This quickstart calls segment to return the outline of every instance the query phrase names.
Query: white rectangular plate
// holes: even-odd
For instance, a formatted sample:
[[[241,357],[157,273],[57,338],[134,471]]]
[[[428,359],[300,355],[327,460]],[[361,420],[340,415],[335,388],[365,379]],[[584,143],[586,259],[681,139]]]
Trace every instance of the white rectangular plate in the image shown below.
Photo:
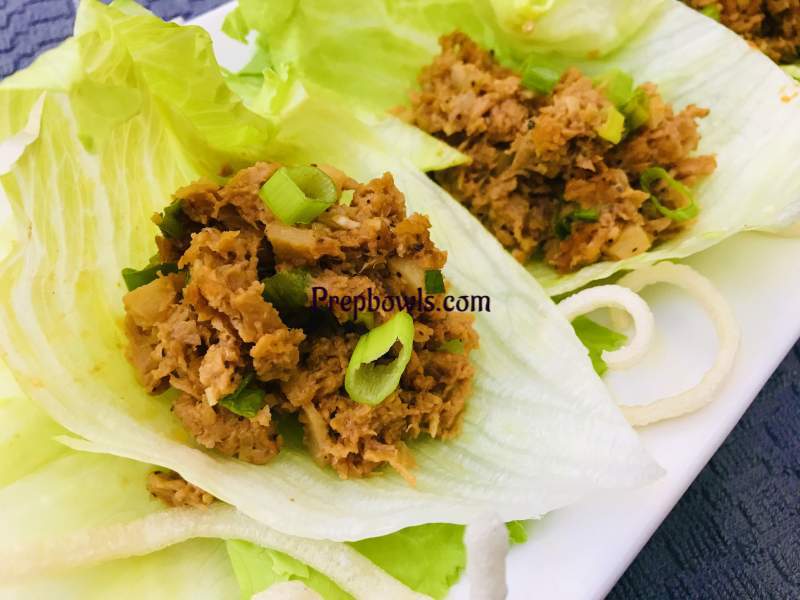
[[[527,600],[534,590],[537,598],[583,599],[604,597],[725,439],[800,334],[800,313],[796,309],[800,291],[800,241],[749,233],[738,236],[686,261],[710,279],[731,304],[741,328],[741,344],[734,372],[711,406],[695,414],[643,429],[641,434],[649,451],[668,473],[659,481],[643,489],[592,496],[578,504],[552,513],[530,527],[530,542],[512,549],[508,563],[510,600]],[[656,312],[658,339],[646,362],[628,372],[610,374],[606,380],[619,397],[638,402],[673,393],[698,381],[716,353],[714,330],[699,310],[678,291],[657,286],[644,294]],[[220,63],[234,70],[248,61],[250,50],[221,33],[222,20],[233,5],[224,5],[192,21],[210,31]],[[463,581],[449,595],[454,600],[468,597]]]

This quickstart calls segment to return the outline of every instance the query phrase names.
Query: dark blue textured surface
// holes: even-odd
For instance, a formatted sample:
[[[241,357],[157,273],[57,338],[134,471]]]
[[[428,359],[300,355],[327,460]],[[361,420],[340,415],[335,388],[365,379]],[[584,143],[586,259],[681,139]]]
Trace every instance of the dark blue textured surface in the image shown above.
[[[611,593],[609,599],[666,598],[680,600],[692,598],[722,600],[744,598],[800,600],[800,343],[784,361],[729,438],[690,488]],[[0,78],[30,63],[34,56],[70,34],[74,13],[72,0],[0,0]],[[200,14],[222,3],[218,0],[149,0],[141,2],[164,18],[187,17]]]

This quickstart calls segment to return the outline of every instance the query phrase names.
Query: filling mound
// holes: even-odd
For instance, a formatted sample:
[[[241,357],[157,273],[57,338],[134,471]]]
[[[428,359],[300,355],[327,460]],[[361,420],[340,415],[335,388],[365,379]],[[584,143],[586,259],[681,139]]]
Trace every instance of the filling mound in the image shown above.
[[[413,457],[405,442],[425,435],[446,440],[458,434],[473,374],[467,353],[478,345],[472,315],[436,310],[445,299],[442,293],[425,296],[429,302],[387,307],[386,303],[359,314],[342,304],[313,302],[324,297],[409,297],[421,294],[431,273],[440,279],[446,256],[429,238],[429,220],[418,214],[406,215],[405,201],[389,173],[362,185],[332,167],[285,167],[260,162],[222,181],[202,180],[176,191],[173,203],[154,219],[162,234],[156,237],[158,252],[146,269],[122,271],[130,290],[124,298],[129,358],[143,386],[153,395],[176,389],[171,410],[199,444],[251,463],[264,464],[280,452],[285,432],[302,425],[304,443],[318,462],[331,465],[342,478],[361,477],[388,463],[413,484]],[[330,191],[331,198],[323,200],[297,195],[298,189]],[[386,347],[370,358],[356,348],[360,340],[374,351],[381,338]],[[174,482],[160,482],[163,496]]]
[[[739,35],[751,42],[774,61],[780,64],[791,64],[800,59],[800,0],[683,0],[690,6],[719,21]]]
[[[533,61],[519,74],[499,64],[493,56],[460,32],[441,38],[441,53],[419,75],[420,90],[411,94],[411,119],[415,125],[464,152],[472,162],[432,174],[438,183],[465,205],[521,263],[540,257],[562,274],[601,260],[619,260],[641,253],[691,224],[698,211],[690,187],[717,167],[714,156],[690,156],[700,141],[697,122],[710,111],[691,104],[678,113],[661,99],[655,85],[647,83],[634,88],[631,78],[617,70],[592,80],[573,67],[563,72]]]

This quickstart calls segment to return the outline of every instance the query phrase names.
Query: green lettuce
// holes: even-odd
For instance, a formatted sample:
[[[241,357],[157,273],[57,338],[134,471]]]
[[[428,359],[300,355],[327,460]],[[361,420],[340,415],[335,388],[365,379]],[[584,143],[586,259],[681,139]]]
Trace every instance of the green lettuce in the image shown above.
[[[633,269],[663,260],[687,257],[744,230],[784,231],[800,219],[800,156],[796,151],[796,131],[800,130],[800,89],[787,75],[736,35],[680,3],[661,0],[638,2],[583,0],[421,0],[410,5],[405,0],[378,0],[366,4],[357,0],[277,0],[266,5],[256,0],[240,0],[232,20],[259,33],[270,68],[294,72],[309,89],[321,87],[345,98],[347,102],[381,113],[406,103],[420,71],[438,51],[437,38],[456,29],[464,31],[510,67],[520,69],[525,59],[533,54],[546,55],[547,61],[564,66],[572,64],[595,76],[618,68],[632,75],[637,82],[655,81],[666,100],[679,108],[692,103],[712,109],[701,125],[702,140],[698,152],[716,154],[719,169],[697,187],[696,193],[701,209],[698,221],[672,239],[640,255],[620,261],[601,262],[563,276],[541,262],[530,263],[529,270],[552,295],[562,294],[623,270]],[[413,150],[398,143],[397,155],[414,157]]]
[[[621,348],[627,340],[626,336],[605,327],[584,316],[572,320],[572,325],[578,337],[587,349],[594,369],[601,376],[607,371],[608,367],[602,356],[603,351],[613,351]]]
[[[75,37],[0,85],[0,114],[17,108],[32,91],[39,93],[19,134],[28,135],[0,185],[12,208],[17,242],[0,266],[0,346],[22,390],[74,436],[64,440],[73,447],[168,467],[259,522],[296,537],[350,541],[373,537],[429,522],[465,523],[489,509],[506,520],[534,518],[600,489],[638,486],[661,474],[615,406],[570,325],[539,286],[464,209],[441,192],[412,162],[398,157],[387,131],[324,96],[267,78],[253,101],[263,100],[260,111],[249,110],[226,83],[204,30],[166,23],[126,3],[103,4],[87,0],[80,5]],[[155,398],[145,393],[124,356],[122,267],[147,264],[156,230],[149,217],[164,208],[173,190],[201,176],[260,159],[272,159],[288,164],[331,163],[363,181],[390,170],[411,210],[428,213],[436,243],[451,251],[445,275],[460,292],[492,296],[492,310],[475,318],[482,348],[472,353],[477,373],[461,436],[449,443],[426,440],[412,446],[418,463],[416,488],[392,472],[361,480],[342,480],[331,470],[318,467],[303,446],[290,444],[267,466],[250,465],[197,447],[169,409],[169,394]],[[55,88],[46,66],[63,55],[64,70]],[[396,139],[407,147],[428,143],[413,135]]]

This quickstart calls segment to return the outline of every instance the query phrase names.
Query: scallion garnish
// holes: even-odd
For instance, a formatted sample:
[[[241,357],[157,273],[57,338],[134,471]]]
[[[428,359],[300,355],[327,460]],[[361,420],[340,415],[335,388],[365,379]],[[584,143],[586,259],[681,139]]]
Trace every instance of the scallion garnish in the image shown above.
[[[179,239],[184,236],[185,231],[185,227],[182,221],[182,206],[180,200],[176,200],[167,206],[159,216],[157,225],[165,237],[169,239]]]
[[[719,6],[715,4],[711,4],[702,8],[700,12],[706,16],[714,20],[719,22],[721,18],[721,12]]]
[[[255,417],[265,404],[265,392],[252,383],[254,374],[249,371],[242,379],[234,392],[219,400],[219,404],[237,415],[249,418]]]
[[[465,349],[463,341],[459,339],[453,339],[442,343],[437,350],[453,354],[459,354],[463,355],[465,353]]]
[[[283,167],[277,170],[261,188],[259,194],[263,201],[279,220],[288,225],[310,223],[337,201],[336,186],[331,178],[318,168],[307,166],[300,167]]]
[[[568,213],[555,221],[554,229],[556,234],[559,239],[565,239],[571,235],[572,223],[577,220],[585,222],[596,222],[599,218],[599,210],[592,208],[580,208]]]
[[[625,129],[625,118],[623,114],[618,111],[615,107],[611,106],[608,109],[605,121],[596,131],[600,137],[614,144],[618,144],[622,139]]]
[[[630,75],[618,69],[614,69],[598,77],[594,80],[596,86],[604,92],[606,96],[617,108],[621,110],[634,94],[633,79]]]
[[[639,87],[634,92],[632,96],[621,109],[626,119],[626,126],[629,131],[634,131],[649,121],[650,113],[649,105],[650,101],[648,96],[643,87]]]
[[[649,194],[651,199],[659,212],[675,221],[682,222],[693,218],[697,216],[699,212],[699,207],[695,200],[694,195],[690,189],[680,182],[675,179],[664,169],[660,167],[650,167],[643,172],[640,178],[640,183],[643,190]],[[652,191],[650,187],[659,180],[663,180],[670,188],[678,193],[688,200],[688,204],[678,209],[670,209],[666,207],[661,203],[656,195]]]
[[[599,218],[599,211],[594,208],[588,208],[586,209],[576,209],[571,213],[571,217],[576,220],[579,220],[587,222],[596,222]]]
[[[399,312],[387,321],[360,337],[351,357],[346,371],[345,382],[345,390],[353,401],[374,406],[382,402],[398,388],[402,374],[411,358],[414,333],[414,325],[412,317],[406,312]],[[372,364],[388,353],[398,340],[402,347],[397,357],[387,364]]]
[[[445,286],[443,276],[441,271],[437,269],[438,270],[425,270],[425,288],[426,294],[441,294],[445,292]]]
[[[351,205],[355,194],[355,190],[349,189],[347,190],[343,190],[340,196],[339,201],[339,205],[349,206]]]
[[[123,268],[121,274],[129,292],[137,288],[148,284],[158,278],[159,273],[166,275],[166,274],[179,272],[176,264],[172,263],[165,263],[161,264],[152,264],[140,270],[129,268]]]
[[[543,94],[549,94],[553,89],[560,79],[563,70],[552,62],[541,56],[531,55],[523,62],[521,73],[522,85]]]
[[[279,272],[262,280],[264,286],[263,297],[279,311],[300,309],[307,304],[307,290],[310,279],[308,272],[302,269],[292,269]]]

